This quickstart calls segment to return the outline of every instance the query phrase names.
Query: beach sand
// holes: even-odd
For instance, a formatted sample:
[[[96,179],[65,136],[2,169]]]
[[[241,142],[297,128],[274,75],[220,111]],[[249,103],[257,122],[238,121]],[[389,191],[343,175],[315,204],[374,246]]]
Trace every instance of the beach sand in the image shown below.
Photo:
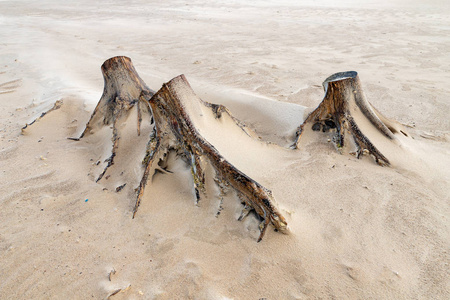
[[[448,1],[370,1],[364,5],[354,1],[306,1],[299,5],[286,1],[152,1],[82,1],[0,1],[0,225],[0,299],[104,299],[116,292],[110,299],[450,299],[449,263],[450,113],[450,6]],[[219,217],[219,192],[209,175],[207,196],[196,207],[189,167],[172,157],[169,161],[170,174],[156,174],[148,184],[136,219],[132,219],[134,201],[131,182],[120,192],[115,191],[116,186],[139,179],[143,171],[140,165],[150,129],[148,119],[139,138],[132,131],[121,139],[117,162],[100,182],[95,182],[111,149],[111,130],[107,127],[77,142],[66,138],[79,136],[103,92],[103,81],[100,66],[106,59],[120,54],[130,57],[143,80],[154,90],[177,75],[185,74],[193,89],[203,100],[228,106],[233,115],[253,129],[262,139],[249,138],[229,119],[198,122],[200,132],[236,167],[272,191],[279,207],[289,224],[289,235],[269,230],[258,244],[258,219],[251,215],[241,222],[236,221],[243,207],[233,191],[226,194]],[[351,70],[358,71],[367,100],[385,116],[405,125],[410,137],[400,137],[397,145],[370,133],[377,146],[392,161],[392,166],[380,167],[368,155],[360,159],[337,152],[324,133],[306,130],[296,151],[290,149],[297,126],[324,99],[323,80],[333,73]],[[52,107],[60,99],[64,104],[21,132],[21,128]],[[136,126],[133,115],[124,126]]]

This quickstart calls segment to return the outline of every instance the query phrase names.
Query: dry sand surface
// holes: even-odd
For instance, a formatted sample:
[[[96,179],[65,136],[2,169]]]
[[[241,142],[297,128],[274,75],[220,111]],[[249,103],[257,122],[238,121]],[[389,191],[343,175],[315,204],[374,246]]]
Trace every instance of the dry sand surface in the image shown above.
[[[113,299],[450,299],[449,248],[450,132],[450,9],[448,1],[342,1],[220,1],[72,1],[43,1],[0,1],[0,299],[104,299],[120,289]],[[183,72],[201,99],[226,105],[237,118],[245,122],[263,138],[255,141],[241,132],[230,120],[197,122],[200,130],[232,164],[271,190],[291,229],[287,236],[269,229],[261,243],[256,243],[259,221],[252,215],[241,222],[236,221],[243,206],[232,191],[226,195],[220,216],[215,217],[219,206],[218,191],[208,176],[208,196],[195,205],[189,168],[180,160],[169,160],[170,174],[157,174],[147,187],[137,218],[131,219],[134,202],[131,183],[119,194],[114,189],[125,181],[120,175],[124,169],[128,181],[143,174],[140,165],[146,141],[132,135],[123,138],[117,164],[108,171],[110,178],[94,183],[111,148],[109,127],[78,142],[66,139],[80,134],[104,89],[100,66],[106,59],[118,55],[130,56],[140,76],[154,90]],[[289,150],[295,130],[309,110],[317,106],[324,96],[322,81],[332,73],[351,70],[358,71],[367,99],[385,116],[406,125],[411,138],[402,138],[396,146],[374,136],[378,147],[392,160],[392,167],[380,167],[370,158],[339,155],[323,133],[306,131],[297,150]],[[62,107],[44,117],[21,133],[21,127],[52,107],[56,100],[63,100]]]

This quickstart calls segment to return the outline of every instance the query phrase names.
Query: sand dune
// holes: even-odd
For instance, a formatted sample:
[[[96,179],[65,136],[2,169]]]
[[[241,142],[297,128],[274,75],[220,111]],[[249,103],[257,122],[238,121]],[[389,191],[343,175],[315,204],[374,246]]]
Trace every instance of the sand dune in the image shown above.
[[[370,1],[364,4],[354,2],[308,1],[301,3],[263,1],[256,3],[248,1],[177,2],[119,1],[98,2],[78,1],[70,4],[48,1],[0,1],[0,161],[0,299],[104,299],[116,292],[110,299],[449,299],[449,195],[450,167],[448,86],[450,70],[449,9],[447,1]],[[153,91],[178,74],[185,74],[194,90],[203,100],[227,106],[233,115],[253,129],[261,139],[250,138],[229,119],[216,120],[207,116],[196,119],[201,132],[232,164],[271,190],[291,229],[288,235],[268,230],[263,240],[257,244],[259,220],[253,215],[238,223],[237,219],[243,206],[232,191],[225,196],[219,217],[219,191],[209,177],[207,195],[196,207],[189,167],[174,156],[167,167],[172,173],[155,175],[147,187],[137,218],[133,219],[133,184],[116,193],[116,187],[139,179],[143,170],[139,165],[151,126],[144,119],[141,138],[136,138],[134,114],[124,125],[123,147],[116,164],[106,174],[111,176],[95,182],[112,145],[108,126],[78,142],[66,138],[80,135],[104,89],[100,66],[106,59],[118,55],[131,56],[139,74]],[[322,81],[331,74],[348,70],[358,70],[367,99],[381,114],[406,126],[409,137],[397,134],[398,143],[386,143],[375,133],[370,137],[393,164],[388,167],[380,167],[368,156],[358,159],[346,153],[340,155],[329,141],[329,134],[306,130],[297,150],[288,149],[297,128],[324,97]],[[21,132],[21,128],[52,107],[59,99],[64,104]]]

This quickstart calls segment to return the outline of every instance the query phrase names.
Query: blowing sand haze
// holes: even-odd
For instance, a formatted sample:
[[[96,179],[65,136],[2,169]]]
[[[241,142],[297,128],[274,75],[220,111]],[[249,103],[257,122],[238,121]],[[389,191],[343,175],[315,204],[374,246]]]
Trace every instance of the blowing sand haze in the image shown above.
[[[372,299],[450,299],[449,267],[449,109],[450,55],[450,10],[446,1],[384,1],[362,4],[356,1],[255,2],[233,1],[150,3],[146,1],[95,3],[80,0],[70,4],[49,1],[0,1],[0,204],[0,299]],[[141,81],[136,96],[126,88],[130,101],[102,111],[99,118],[90,119],[100,98],[114,88],[104,85],[100,65],[115,56],[131,57]],[[288,235],[276,231],[275,213],[289,226]],[[249,186],[225,174],[239,174]],[[330,75],[349,70],[359,72],[339,74],[327,79]],[[133,219],[137,198],[141,203]],[[242,218],[251,208],[257,212]],[[227,166],[237,173],[224,172]]]

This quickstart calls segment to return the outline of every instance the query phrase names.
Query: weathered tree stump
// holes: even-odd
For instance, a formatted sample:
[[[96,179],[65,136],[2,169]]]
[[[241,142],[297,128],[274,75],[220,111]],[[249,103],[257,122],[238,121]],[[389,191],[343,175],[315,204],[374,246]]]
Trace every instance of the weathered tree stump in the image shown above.
[[[31,122],[22,127],[21,132],[22,130],[22,134],[24,134],[25,130],[30,126],[41,119],[49,113],[56,110],[60,109],[63,104],[63,100],[57,100],[54,104],[50,109],[46,111],[41,113],[40,116],[39,116]]]
[[[156,94],[146,86],[135,70],[129,58],[125,57],[115,57],[106,61],[102,66],[105,85],[103,94],[83,132],[78,140],[93,132],[98,128],[111,124],[113,128],[113,145],[111,155],[104,170],[96,180],[100,181],[114,161],[120,138],[119,125],[127,115],[131,108],[137,105],[138,109],[137,131],[139,136],[143,112],[150,114],[154,123],[153,129],[148,142],[145,156],[142,161],[143,167],[143,176],[136,190],[137,194],[133,215],[133,219],[137,212],[143,196],[144,190],[150,178],[157,170],[164,171],[161,167],[171,151],[175,152],[190,164],[194,187],[196,202],[200,200],[200,193],[205,193],[205,175],[203,171],[206,163],[210,163],[216,174],[215,182],[219,185],[222,197],[224,185],[234,189],[245,204],[244,208],[239,220],[243,219],[250,210],[254,210],[262,219],[258,241],[262,239],[269,224],[273,225],[277,230],[284,231],[288,228],[285,219],[277,209],[271,191],[261,185],[241,172],[223,157],[206,139],[202,137],[193,123],[185,106],[186,103],[196,103],[211,108],[218,119],[223,112],[230,114],[225,107],[212,104],[203,101],[197,97],[183,75],[177,77],[165,84]],[[246,133],[250,134],[243,124],[233,118],[237,125],[241,127]]]
[[[103,126],[108,126],[112,124],[113,132],[112,140],[113,144],[111,155],[107,160],[107,164],[103,171],[98,177],[96,181],[101,180],[108,168],[114,164],[114,160],[119,143],[120,135],[118,128],[120,124],[126,119],[131,108],[137,105],[137,134],[140,135],[140,130],[143,113],[152,114],[147,102],[143,101],[140,96],[144,92],[149,95],[153,95],[154,91],[147,87],[143,80],[138,75],[129,57],[119,56],[105,61],[101,68],[104,79],[104,89],[103,94],[83,132],[79,138],[71,138],[74,140],[78,140],[82,138],[87,134],[91,134]]]
[[[292,148],[296,148],[300,140],[302,134],[306,126],[311,126],[312,130],[326,132],[330,131],[335,132],[332,140],[337,149],[341,150],[345,146],[351,143],[354,148],[354,153],[359,158],[364,154],[371,154],[379,165],[390,165],[389,161],[376,147],[362,131],[355,120],[355,115],[360,114],[365,118],[380,132],[389,140],[396,140],[394,133],[400,132],[406,136],[408,135],[400,128],[399,124],[384,117],[376,110],[372,106],[365,98],[357,72],[350,71],[333,74],[324,81],[323,85],[325,92],[325,96],[323,100],[315,110],[311,112],[304,122],[298,128],[295,142]]]

